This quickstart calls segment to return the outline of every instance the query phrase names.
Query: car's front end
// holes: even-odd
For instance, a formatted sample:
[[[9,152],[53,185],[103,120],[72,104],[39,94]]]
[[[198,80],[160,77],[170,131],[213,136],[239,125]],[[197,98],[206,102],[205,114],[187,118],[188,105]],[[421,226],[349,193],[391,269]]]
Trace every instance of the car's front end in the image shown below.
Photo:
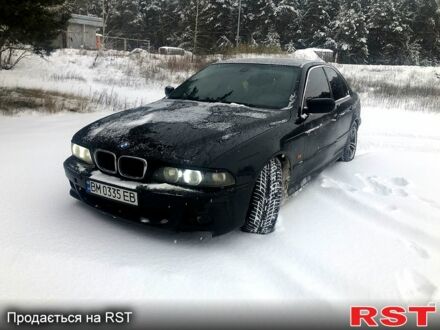
[[[93,164],[89,164],[71,155],[64,163],[64,169],[71,186],[71,195],[93,207],[119,218],[127,219],[142,224],[147,224],[179,231],[207,231],[217,234],[225,233],[242,225],[248,208],[243,206],[248,204],[252,186],[248,185],[233,185],[229,187],[194,187],[165,183],[161,183],[150,180],[135,180],[103,173]],[[200,171],[193,171],[193,173],[203,173]],[[198,180],[196,177],[188,180]]]

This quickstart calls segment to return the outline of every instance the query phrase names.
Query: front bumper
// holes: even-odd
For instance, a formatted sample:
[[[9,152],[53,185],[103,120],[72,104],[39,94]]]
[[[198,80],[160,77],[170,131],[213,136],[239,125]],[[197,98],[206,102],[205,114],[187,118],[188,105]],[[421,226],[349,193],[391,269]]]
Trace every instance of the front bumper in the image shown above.
[[[223,234],[240,227],[244,224],[253,187],[249,184],[236,187],[213,191],[194,189],[184,189],[177,186],[152,184],[120,180],[115,177],[103,174],[97,170],[95,166],[82,163],[72,156],[64,162],[64,169],[71,186],[70,195],[112,216],[144,224],[180,231],[207,231],[215,235]],[[90,179],[126,189],[135,190],[138,194],[139,206],[131,206],[86,193],[86,182]]]

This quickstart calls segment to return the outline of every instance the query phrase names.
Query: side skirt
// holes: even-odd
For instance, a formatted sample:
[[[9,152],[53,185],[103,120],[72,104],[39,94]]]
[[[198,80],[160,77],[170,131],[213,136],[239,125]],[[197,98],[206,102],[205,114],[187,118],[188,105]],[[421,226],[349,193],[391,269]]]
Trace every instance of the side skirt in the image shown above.
[[[288,192],[288,196],[290,197],[291,196],[302,189],[315,178],[325,169],[330,166],[338,162],[342,155],[342,152],[339,154],[330,161],[325,164],[316,170],[303,177],[299,180],[290,184],[289,187]]]

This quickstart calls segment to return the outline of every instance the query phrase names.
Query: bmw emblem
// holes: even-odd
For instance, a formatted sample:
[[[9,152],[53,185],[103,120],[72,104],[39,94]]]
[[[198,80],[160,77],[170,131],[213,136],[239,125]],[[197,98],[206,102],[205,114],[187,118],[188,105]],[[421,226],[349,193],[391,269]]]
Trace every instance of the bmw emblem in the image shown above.
[[[125,150],[129,148],[130,147],[130,143],[128,142],[124,142],[120,144],[119,147],[121,150]]]

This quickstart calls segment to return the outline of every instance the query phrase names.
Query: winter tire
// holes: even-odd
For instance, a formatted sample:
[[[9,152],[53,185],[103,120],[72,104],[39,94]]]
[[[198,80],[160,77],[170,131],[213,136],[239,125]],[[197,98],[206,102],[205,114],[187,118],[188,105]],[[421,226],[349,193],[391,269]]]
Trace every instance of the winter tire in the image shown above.
[[[274,232],[283,194],[283,179],[281,162],[277,159],[272,159],[262,170],[258,177],[252,194],[248,213],[245,225],[242,228],[243,231],[251,233],[264,235]]]
[[[348,162],[352,161],[355,157],[357,148],[358,134],[358,127],[357,123],[354,123],[351,128],[349,134],[346,145],[345,147],[341,158],[340,161],[344,162]]]

